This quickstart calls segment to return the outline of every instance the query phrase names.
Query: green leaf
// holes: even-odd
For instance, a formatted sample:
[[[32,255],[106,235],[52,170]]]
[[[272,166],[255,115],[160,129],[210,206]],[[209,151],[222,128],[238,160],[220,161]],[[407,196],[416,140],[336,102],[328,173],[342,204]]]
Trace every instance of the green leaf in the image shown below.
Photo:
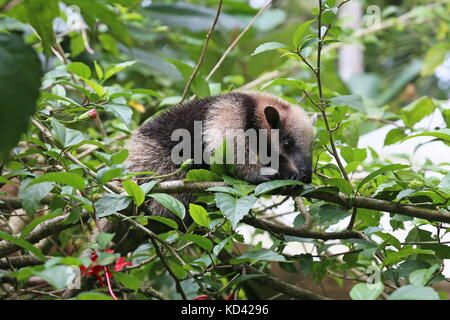
[[[423,77],[432,75],[435,72],[436,68],[440,66],[444,61],[446,57],[450,50],[450,44],[447,42],[442,42],[434,45],[428,49],[424,58],[421,72],[421,76]]]
[[[97,241],[98,245],[104,249],[106,249],[111,242],[115,235],[114,233],[106,233],[100,232],[97,237]]]
[[[193,242],[205,250],[209,252],[213,249],[213,245],[212,241],[206,238],[196,234],[188,234],[180,236],[182,237],[179,238],[186,241],[191,241]]]
[[[450,189],[450,173],[448,173],[441,181],[438,186],[439,188],[446,189]]]
[[[120,177],[123,173],[123,168],[117,167],[107,167],[100,169],[97,173],[97,177],[96,177],[98,182],[103,185],[115,178]]]
[[[215,198],[217,205],[223,213],[227,219],[231,222],[232,228],[235,229],[237,225],[242,219],[242,218],[248,214],[250,210],[256,202],[257,198],[253,196],[248,196],[236,199],[232,196],[228,194],[222,193],[216,193]]]
[[[266,51],[274,50],[287,47],[283,44],[278,42],[268,42],[260,45],[259,45],[251,55],[253,56]]]
[[[285,186],[298,185],[303,185],[303,183],[299,181],[291,180],[275,180],[273,181],[265,182],[258,185],[255,190],[255,195],[258,196],[260,195],[274,190]]]
[[[64,126],[55,119],[51,117],[50,121],[53,129],[52,132],[57,142],[58,142],[64,147],[68,147],[76,145],[80,143],[85,140],[83,135],[81,132]]]
[[[409,280],[410,284],[417,286],[425,286],[432,277],[435,271],[439,269],[439,266],[440,265],[436,264],[431,267],[427,269],[419,269],[412,272],[409,276]]]
[[[22,205],[26,212],[30,214],[34,214],[36,210],[39,206],[42,199],[51,191],[53,187],[53,183],[40,183],[39,185],[35,185],[28,187],[27,184],[31,181],[27,179],[22,182],[20,186],[19,193],[19,197],[21,201]]]
[[[85,78],[80,78],[90,87],[91,87],[100,98],[103,98],[105,91],[104,87],[96,82],[97,81],[87,79]],[[89,95],[90,97],[90,94]]]
[[[145,195],[152,190],[155,185],[159,182],[158,180],[154,180],[154,181],[147,182],[140,185],[140,187],[144,193]]]
[[[117,73],[135,64],[137,62],[135,61],[128,61],[126,62],[125,62],[113,65],[106,68],[105,71],[104,76],[104,80],[106,80],[108,79]]]
[[[100,21],[107,25],[110,33],[116,38],[123,42],[127,47],[132,47],[133,41],[126,28],[119,18],[116,13],[112,10],[104,3],[98,1],[84,0],[64,0],[65,4],[78,6],[81,10],[84,19],[85,19],[92,25]],[[110,36],[109,33],[105,35]]]
[[[131,202],[132,198],[124,195],[114,194],[106,194],[94,203],[94,207],[96,212],[96,216],[99,218],[105,217],[120,211],[127,208]]]
[[[0,162],[6,160],[10,151],[18,142],[21,134],[25,132],[29,124],[29,118],[34,113],[39,95],[42,74],[40,61],[36,53],[31,46],[24,43],[21,37],[17,35],[0,33],[0,63],[3,67],[0,68],[0,123],[2,126],[2,133],[0,136]]]
[[[21,238],[23,239],[27,237],[32,230],[38,225],[45,221],[61,215],[63,214],[63,210],[59,209],[57,211],[39,217],[35,219],[31,222],[29,223],[22,229],[20,237]]]
[[[440,300],[439,296],[434,289],[430,287],[426,287],[410,285],[406,285],[399,288],[392,293],[388,298],[388,300]]]
[[[68,287],[72,282],[76,278],[77,274],[72,267],[68,266],[61,265],[57,265],[46,269],[42,271],[38,271],[32,272],[37,276],[41,278],[50,284],[57,289],[63,289]]]
[[[68,172],[50,172],[42,175],[38,177],[29,183],[28,186],[31,186],[39,183],[46,182],[54,182],[66,185],[68,185],[80,190],[85,190],[85,182],[83,178],[79,175],[74,173]]]
[[[114,300],[111,296],[104,294],[96,292],[83,292],[76,297],[76,300]]]
[[[362,180],[360,182],[357,187],[357,191],[358,190],[367,183],[376,177],[384,173],[403,169],[410,167],[407,165],[395,164],[391,164],[386,166],[385,166],[373,172],[367,176]]]
[[[295,32],[293,37],[292,40],[293,45],[296,50],[298,49],[305,37],[309,32],[309,28],[310,24],[316,21],[316,19],[314,19],[305,22],[299,26]]]
[[[299,257],[300,266],[301,270],[302,273],[305,277],[309,275],[312,270],[313,264],[313,258],[311,254],[300,254]]]
[[[361,112],[365,112],[365,110],[363,106],[362,98],[360,96],[356,95],[343,95],[345,96],[340,96],[330,99],[329,99],[334,105],[339,106],[347,106],[353,109]]]
[[[428,97],[424,96],[414,101],[408,105],[402,108],[401,112],[404,116],[403,119],[407,127],[412,127],[426,116],[431,114],[435,110],[436,106],[432,99]]]
[[[365,160],[367,156],[367,152],[366,149],[360,149],[348,147],[343,147],[339,150],[342,156],[347,163],[356,162],[361,162]]]
[[[257,250],[255,251],[251,251],[244,254],[240,256],[230,260],[231,265],[232,264],[237,264],[247,262],[267,261],[271,261],[282,262],[287,261],[286,258],[282,255],[276,252],[269,250]]]
[[[67,67],[67,71],[72,73],[80,77],[85,79],[89,79],[91,76],[91,71],[89,67],[83,63],[79,62],[71,62]]]
[[[235,278],[228,283],[227,287],[231,288],[243,282],[253,279],[268,276],[265,274],[248,274],[246,275],[240,275],[239,277]]]
[[[125,287],[133,290],[136,291],[138,290],[141,284],[142,280],[139,278],[133,275],[121,272],[115,272],[114,274],[114,278],[120,282]]]
[[[373,300],[377,299],[382,292],[383,292],[384,286],[382,282],[378,282],[374,284],[361,283],[357,284],[351,289],[350,294],[351,298],[354,300]]]
[[[157,216],[143,216],[146,218],[152,220],[157,221],[166,225],[176,230],[178,229],[178,224],[173,220],[169,218]]]
[[[46,259],[42,252],[37,248],[34,246],[29,242],[23,239],[15,237],[7,233],[0,231],[0,238],[4,239],[10,242],[15,244],[20,247],[27,250],[37,256],[41,261],[45,261]]]
[[[8,14],[20,20],[25,23],[29,23],[39,36],[42,43],[45,55],[50,57],[51,53],[51,46],[55,43],[55,39],[53,29],[53,21],[59,14],[59,6],[57,0],[35,0],[31,1],[26,1],[8,11]]]
[[[124,122],[126,126],[130,129],[131,119],[133,112],[131,108],[125,105],[122,105],[109,103],[104,105],[103,106],[104,110],[111,113],[123,122]]]
[[[416,248],[406,247],[396,252],[390,253],[385,259],[382,264],[382,266],[397,264],[397,263],[414,254],[420,254],[435,255],[434,251],[430,250]]]
[[[213,192],[219,192],[226,193],[239,197],[244,196],[244,195],[241,191],[236,189],[232,187],[222,186],[224,187],[212,187],[207,189],[206,191]]]
[[[401,141],[402,142],[403,142],[412,138],[423,136],[426,136],[435,137],[442,140],[450,142],[450,129],[439,129],[441,130],[429,131],[424,132],[417,134],[416,134],[409,136]]]
[[[136,205],[139,206],[143,203],[145,199],[145,195],[143,190],[133,181],[129,180],[122,181],[122,185],[129,196],[133,197],[133,199]]]
[[[347,195],[351,195],[353,192],[353,188],[351,184],[347,181],[345,179],[337,178],[327,179],[326,183],[331,186],[337,187],[339,190]]]
[[[266,83],[262,86],[260,90],[262,91],[270,87],[277,85],[287,85],[295,89],[300,90],[300,91],[305,89],[305,86],[303,82],[299,80],[295,79],[285,78],[277,78]]]
[[[201,206],[194,204],[190,203],[189,206],[189,212],[194,221],[200,226],[209,227],[211,220],[207,211]]]
[[[94,60],[94,65],[98,80],[102,81],[104,76],[104,75],[103,71],[101,67],[97,62],[97,61]]]
[[[153,193],[148,195],[158,202],[163,206],[168,209],[181,219],[185,218],[185,208],[183,204],[177,199],[167,194],[159,193]]]
[[[220,181],[220,177],[216,174],[208,170],[204,169],[193,169],[187,172],[185,179],[184,177],[184,181],[189,182],[216,181]]]
[[[192,82],[192,89],[197,96],[201,98],[202,97],[206,97],[211,95],[209,86],[207,82],[203,76],[199,71]],[[180,72],[186,82],[190,78],[195,68],[183,62],[171,59],[167,59],[170,63],[174,64],[178,71]]]
[[[388,132],[384,141],[384,146],[391,145],[396,143],[400,141],[406,137],[406,134],[405,134],[403,129],[399,128],[394,128]]]
[[[111,156],[111,162],[114,164],[120,164],[122,163],[128,158],[129,152],[127,149],[124,149],[116,153]]]

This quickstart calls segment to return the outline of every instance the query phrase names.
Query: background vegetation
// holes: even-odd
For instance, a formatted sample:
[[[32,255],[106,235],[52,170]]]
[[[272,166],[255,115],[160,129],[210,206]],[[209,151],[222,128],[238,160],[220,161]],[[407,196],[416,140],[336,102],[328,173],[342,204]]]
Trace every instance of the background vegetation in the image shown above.
[[[431,142],[439,155],[450,153],[449,68],[448,69],[450,1],[405,0],[401,1],[275,1],[263,3],[240,0],[209,1],[71,0],[0,0],[0,187],[0,296],[4,299],[288,299],[350,298],[355,299],[448,299],[444,265],[450,254],[445,238],[450,220],[450,176],[447,163],[436,163],[435,159],[415,160],[415,152]],[[277,181],[254,186],[233,178],[229,167],[215,166],[209,170],[190,170],[186,180],[170,182],[155,172],[152,181],[139,186],[125,165],[128,154],[125,145],[133,129],[177,102],[238,89],[259,90],[275,93],[317,115],[313,183],[309,186],[296,186],[288,196],[282,194],[293,181]],[[361,136],[384,126],[391,126],[383,146],[401,145],[404,141],[422,136],[431,138],[406,154],[384,157],[371,147],[358,144]],[[179,216],[191,215],[196,222],[183,233],[173,220],[148,216],[144,209],[146,198],[158,201]],[[270,248],[244,238],[236,229],[240,224],[254,227],[254,235],[269,240]],[[169,194],[176,192],[196,192],[199,198],[186,209]],[[150,219],[167,225],[173,230],[157,236],[144,227]],[[353,26],[342,12],[348,6],[363,14]],[[276,208],[283,203],[289,205],[292,219],[284,221]],[[141,244],[127,233],[127,228],[140,231],[148,238]],[[422,119],[431,115],[440,119],[437,126],[423,125]],[[81,273],[81,288],[71,285],[79,266]],[[341,296],[329,291],[332,286],[344,288]],[[399,239],[392,232],[402,229],[407,237]],[[294,252],[285,248],[295,242]],[[188,163],[179,170],[190,169]]]

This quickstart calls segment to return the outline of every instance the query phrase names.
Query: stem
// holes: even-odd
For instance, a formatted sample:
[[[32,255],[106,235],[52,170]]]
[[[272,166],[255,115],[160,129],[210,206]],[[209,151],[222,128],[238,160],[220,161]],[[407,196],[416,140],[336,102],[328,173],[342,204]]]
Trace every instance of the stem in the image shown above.
[[[206,36],[205,42],[202,49],[201,54],[198,61],[196,66],[188,80],[188,81],[184,89],[180,102],[181,103],[184,101],[187,95],[195,77],[199,70],[205,58],[207,49],[209,42],[211,36],[214,30],[221,12],[222,4],[222,0],[220,0],[216,14],[213,23]]]

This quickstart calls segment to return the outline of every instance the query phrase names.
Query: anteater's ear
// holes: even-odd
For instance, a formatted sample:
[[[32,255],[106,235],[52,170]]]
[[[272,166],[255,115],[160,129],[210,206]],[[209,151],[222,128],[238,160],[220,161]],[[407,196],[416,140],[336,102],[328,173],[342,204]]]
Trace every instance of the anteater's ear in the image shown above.
[[[264,113],[267,121],[272,129],[279,129],[280,127],[280,116],[278,110],[271,106],[266,106],[264,110]]]

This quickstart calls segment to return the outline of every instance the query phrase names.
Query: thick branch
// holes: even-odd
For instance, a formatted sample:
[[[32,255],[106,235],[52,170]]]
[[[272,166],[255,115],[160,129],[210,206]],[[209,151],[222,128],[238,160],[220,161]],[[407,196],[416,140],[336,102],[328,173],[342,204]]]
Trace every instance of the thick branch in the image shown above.
[[[303,195],[303,197],[317,199],[339,204],[349,207],[363,208],[405,215],[407,216],[425,219],[431,221],[450,223],[450,213],[418,207],[410,205],[390,202],[367,197],[357,196],[352,200],[342,193],[338,194],[331,193],[320,191],[312,191],[307,194]],[[188,193],[203,192],[208,188],[220,186],[225,186],[226,184],[222,182],[195,182],[173,181],[159,183],[152,191],[156,192],[171,193],[181,193],[186,192]]]
[[[301,228],[297,228],[286,226],[281,225],[247,216],[242,219],[243,222],[256,228],[276,233],[282,235],[286,235],[307,238],[327,240],[341,239],[358,238],[362,239],[363,237],[360,232],[352,231],[328,232],[322,232],[312,231]]]
[[[61,223],[67,218],[67,215],[63,215],[48,220],[43,222],[36,227],[36,228],[24,239],[33,244],[38,242],[43,239],[53,234],[60,232],[72,227],[76,224],[65,224]],[[0,243],[0,257],[3,257],[19,250],[23,248],[17,245],[6,240],[2,240]],[[86,215],[81,218],[87,219],[89,215]]]

